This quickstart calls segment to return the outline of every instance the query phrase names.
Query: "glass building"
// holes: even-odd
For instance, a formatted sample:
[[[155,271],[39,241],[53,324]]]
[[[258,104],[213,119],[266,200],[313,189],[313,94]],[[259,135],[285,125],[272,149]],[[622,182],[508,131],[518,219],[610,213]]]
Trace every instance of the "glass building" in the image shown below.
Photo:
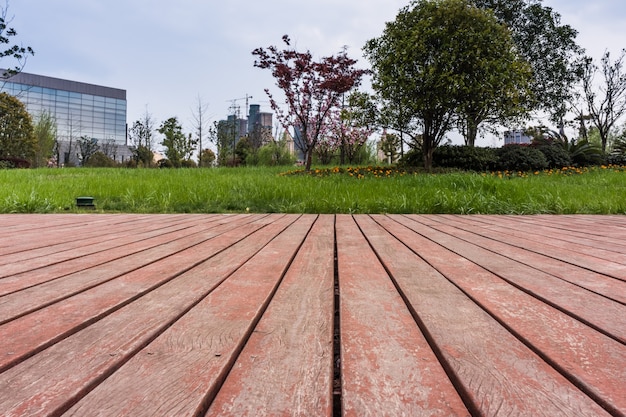
[[[7,92],[22,101],[35,122],[44,110],[56,118],[58,140],[60,148],[59,155],[62,163],[75,160],[78,146],[73,146],[82,136],[97,140],[102,148],[106,146],[108,156],[118,161],[124,161],[131,156],[127,146],[127,133],[126,117],[127,113],[126,90],[119,89],[26,73],[21,72],[13,76],[0,85],[0,91]]]

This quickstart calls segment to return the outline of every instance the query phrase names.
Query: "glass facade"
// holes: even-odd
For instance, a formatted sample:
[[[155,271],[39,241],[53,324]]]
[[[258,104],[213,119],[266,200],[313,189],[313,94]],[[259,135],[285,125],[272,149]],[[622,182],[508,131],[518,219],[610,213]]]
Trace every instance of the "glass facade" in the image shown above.
[[[20,73],[14,76],[0,86],[0,90],[17,97],[24,103],[34,120],[44,111],[50,112],[56,119],[58,138],[63,141],[72,140],[85,136],[96,139],[101,143],[113,141],[118,145],[126,145],[126,116],[127,112],[126,91],[117,89],[24,73]]]

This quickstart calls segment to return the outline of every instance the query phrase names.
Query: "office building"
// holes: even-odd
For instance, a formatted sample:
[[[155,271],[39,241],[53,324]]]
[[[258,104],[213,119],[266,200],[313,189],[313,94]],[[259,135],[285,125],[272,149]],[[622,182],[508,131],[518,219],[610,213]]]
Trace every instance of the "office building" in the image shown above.
[[[529,144],[532,142],[532,138],[526,134],[524,130],[518,129],[519,130],[505,131],[504,134],[504,145],[515,144]]]
[[[116,161],[121,162],[131,157],[131,153],[127,146],[127,126],[126,122],[127,106],[125,90],[21,72],[0,84],[0,90],[16,97],[25,104],[27,110],[35,122],[42,112],[46,111],[56,118],[57,129],[59,164],[78,163],[78,141],[82,136],[97,140],[101,149]]]

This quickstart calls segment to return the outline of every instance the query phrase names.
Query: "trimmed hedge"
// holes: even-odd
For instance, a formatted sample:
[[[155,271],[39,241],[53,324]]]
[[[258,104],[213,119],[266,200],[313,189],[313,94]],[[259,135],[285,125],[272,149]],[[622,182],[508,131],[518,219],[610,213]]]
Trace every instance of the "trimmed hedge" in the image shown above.
[[[494,148],[471,147],[466,145],[460,146],[445,145],[436,148],[433,154],[433,165],[438,167],[453,168],[469,171],[487,171],[493,169],[497,164],[497,156]]]
[[[534,147],[526,145],[505,145],[504,147],[496,149],[496,154],[498,158],[496,169],[503,171],[517,171],[526,172],[546,169],[549,165],[548,160],[544,154],[538,149]]]

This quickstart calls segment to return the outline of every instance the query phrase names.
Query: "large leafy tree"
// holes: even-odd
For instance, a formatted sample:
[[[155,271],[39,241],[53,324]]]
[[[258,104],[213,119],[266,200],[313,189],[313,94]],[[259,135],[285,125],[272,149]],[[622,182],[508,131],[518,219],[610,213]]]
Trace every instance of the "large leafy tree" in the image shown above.
[[[577,82],[578,76],[575,65],[584,50],[576,43],[577,31],[570,26],[561,23],[561,16],[551,8],[543,6],[540,0],[472,0],[472,3],[481,8],[492,10],[496,17],[511,30],[513,39],[517,50],[521,55],[532,67],[532,77],[531,88],[534,100],[529,108],[544,111],[550,114],[552,121],[560,124],[567,110],[567,104],[572,96],[573,88]]]
[[[387,118],[397,116],[400,120],[396,123],[388,123],[387,127],[396,127],[413,137],[422,150],[425,168],[430,169],[434,150],[459,118],[463,118],[472,128],[474,139],[478,124],[490,117],[510,116],[520,112],[526,88],[525,81],[529,71],[526,64],[518,59],[508,31],[490,13],[471,5],[466,0],[425,0],[412,3],[401,10],[394,21],[388,23],[382,35],[367,42],[364,50],[374,69],[374,87],[382,99],[393,110],[387,113]]]
[[[266,89],[272,108],[276,113],[278,119],[286,129],[292,128],[300,133],[300,139],[296,143],[305,156],[305,169],[310,170],[313,152],[328,126],[328,118],[332,109],[337,107],[342,95],[358,85],[362,77],[368,71],[355,68],[356,61],[348,57],[345,49],[336,55],[315,60],[310,51],[299,52],[290,47],[290,39],[285,35],[283,39],[287,49],[280,50],[275,46],[255,49],[252,53],[256,57],[255,66],[264,69],[270,69],[278,87],[285,94],[286,111],[282,110],[270,92]]]
[[[23,103],[16,98],[6,93],[2,92],[0,95],[0,158],[21,159],[31,161],[35,155],[36,148],[36,144],[32,120]]]
[[[465,139],[466,145],[474,146],[480,126],[485,123],[500,124],[523,117],[527,114],[532,95],[530,90],[532,73],[529,64],[518,55],[509,30],[497,22],[492,16],[468,5],[466,17],[459,16],[458,34],[454,33],[453,37],[460,36],[465,40],[459,43],[456,58],[452,64],[459,80],[458,87],[458,126]]]

